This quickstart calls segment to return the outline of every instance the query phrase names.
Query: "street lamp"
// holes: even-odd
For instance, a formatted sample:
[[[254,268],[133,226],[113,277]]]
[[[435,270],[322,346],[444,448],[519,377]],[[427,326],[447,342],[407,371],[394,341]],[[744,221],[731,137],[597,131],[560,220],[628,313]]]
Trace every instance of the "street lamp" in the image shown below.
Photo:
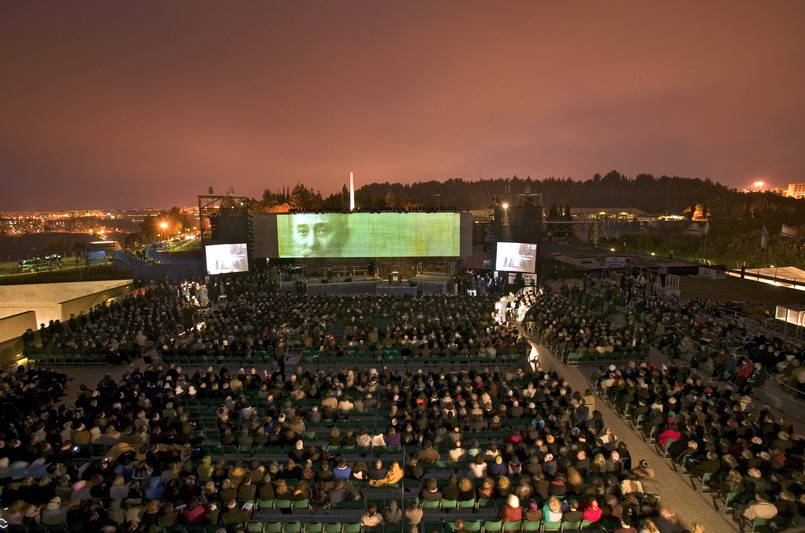
[[[163,237],[163,241],[167,240],[167,234],[168,224],[166,221],[162,221],[164,222],[161,222],[160,226],[162,230]]]

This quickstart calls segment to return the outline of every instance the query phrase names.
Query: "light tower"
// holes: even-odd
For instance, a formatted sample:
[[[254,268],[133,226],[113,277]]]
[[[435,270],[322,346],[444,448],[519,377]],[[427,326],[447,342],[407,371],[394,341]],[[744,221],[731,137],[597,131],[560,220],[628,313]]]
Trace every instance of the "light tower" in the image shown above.
[[[349,183],[349,191],[350,201],[349,208],[350,212],[354,211],[355,207],[354,184],[354,177],[353,172],[350,172]]]

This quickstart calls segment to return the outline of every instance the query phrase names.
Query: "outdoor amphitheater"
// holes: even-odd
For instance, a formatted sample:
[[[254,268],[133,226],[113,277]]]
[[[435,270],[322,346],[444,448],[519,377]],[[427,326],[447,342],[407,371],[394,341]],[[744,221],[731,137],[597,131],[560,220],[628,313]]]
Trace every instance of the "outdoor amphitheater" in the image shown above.
[[[800,382],[801,345],[709,300],[646,292],[641,272],[625,269],[568,279],[526,283],[521,276],[457,269],[468,235],[460,216],[440,212],[442,226],[430,233],[440,247],[422,241],[415,223],[393,253],[449,266],[442,271],[418,269],[405,281],[389,258],[387,272],[345,270],[379,254],[376,245],[390,220],[334,218],[326,222],[311,216],[302,224],[274,217],[262,223],[275,238],[208,251],[206,277],[129,283],[97,289],[102,301],[82,300],[87,312],[71,313],[28,328],[17,341],[16,364],[3,371],[0,477],[4,529],[31,532],[97,531],[299,533],[486,533],[530,531],[658,532],[801,531],[804,501]],[[303,264],[251,269],[257,249],[269,256],[298,257]],[[527,273],[530,248],[518,245],[502,263]],[[783,403],[769,406],[770,390]]]

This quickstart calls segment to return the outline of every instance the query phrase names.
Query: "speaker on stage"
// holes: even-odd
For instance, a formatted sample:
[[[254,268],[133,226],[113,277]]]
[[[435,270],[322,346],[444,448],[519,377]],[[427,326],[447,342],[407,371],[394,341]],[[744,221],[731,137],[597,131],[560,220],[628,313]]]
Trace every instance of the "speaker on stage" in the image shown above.
[[[398,285],[402,283],[401,275],[399,271],[392,271],[389,275],[389,283],[393,285]]]

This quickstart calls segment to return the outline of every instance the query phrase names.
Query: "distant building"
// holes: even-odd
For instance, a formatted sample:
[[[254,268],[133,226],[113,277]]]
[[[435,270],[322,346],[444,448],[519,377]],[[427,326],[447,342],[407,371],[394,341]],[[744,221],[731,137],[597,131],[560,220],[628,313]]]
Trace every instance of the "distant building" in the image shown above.
[[[805,197],[805,183],[793,183],[789,184],[786,193],[787,196],[795,198],[800,198]]]

